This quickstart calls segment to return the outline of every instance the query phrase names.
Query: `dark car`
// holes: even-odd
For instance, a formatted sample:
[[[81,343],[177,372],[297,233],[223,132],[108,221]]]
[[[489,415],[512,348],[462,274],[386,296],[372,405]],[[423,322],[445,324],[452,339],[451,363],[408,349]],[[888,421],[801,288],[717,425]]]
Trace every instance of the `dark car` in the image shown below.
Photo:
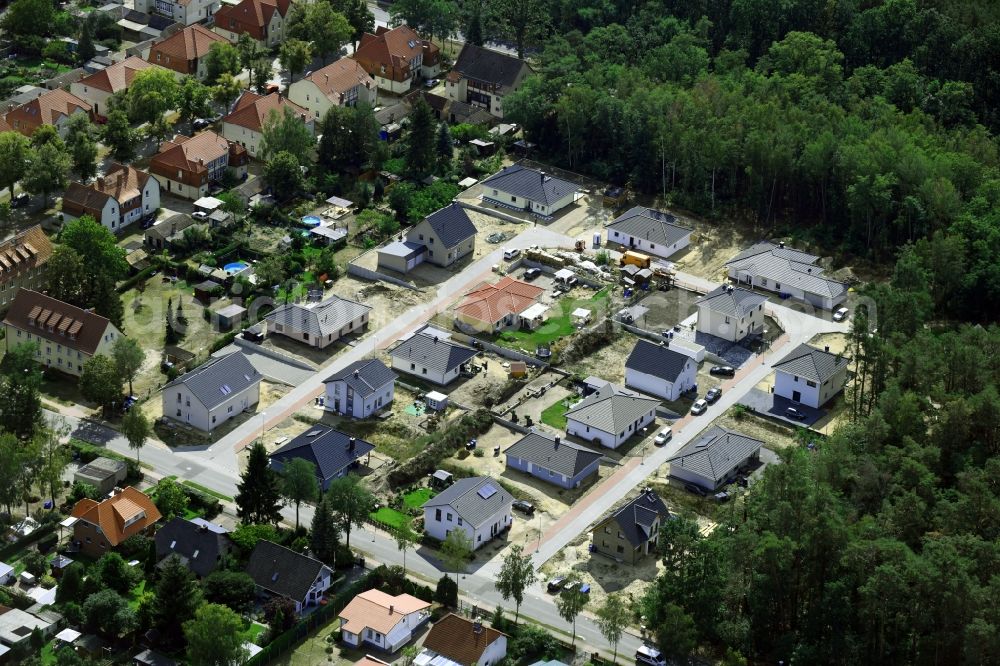
[[[703,497],[707,494],[706,490],[696,484],[692,483],[686,483],[684,487],[687,491],[698,496]]]
[[[25,206],[30,202],[30,195],[26,193],[21,193],[14,196],[11,200],[10,204],[12,208],[17,208]]]
[[[785,416],[792,419],[799,420],[803,420],[807,417],[803,412],[793,407],[788,407],[785,411]]]
[[[710,374],[716,376],[733,377],[735,374],[735,369],[730,366],[713,366],[710,370]]]
[[[523,276],[525,280],[530,281],[536,279],[541,273],[540,269],[534,268],[530,268],[524,272],[524,276]]]
[[[556,593],[561,591],[566,581],[566,577],[557,577],[547,582],[547,588],[548,592],[552,593]]]
[[[713,404],[719,400],[722,394],[722,389],[715,387],[706,392],[704,398],[709,404]]]
[[[211,124],[209,120],[204,118],[196,118],[192,123],[192,129],[197,130],[201,130],[207,128]]]
[[[471,439],[467,442],[466,446],[466,450],[473,450],[477,447],[478,441],[477,443],[477,439]]]
[[[523,500],[514,500],[512,504],[512,508],[528,515],[533,515],[535,508],[533,504],[527,501]]]

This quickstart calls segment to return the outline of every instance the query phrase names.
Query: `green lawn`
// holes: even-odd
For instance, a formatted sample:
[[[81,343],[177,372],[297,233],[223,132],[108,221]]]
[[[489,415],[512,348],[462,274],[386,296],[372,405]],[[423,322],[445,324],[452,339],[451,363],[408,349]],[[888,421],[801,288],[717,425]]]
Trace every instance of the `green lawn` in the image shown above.
[[[146,580],[144,579],[130,591],[128,603],[133,610],[137,610],[141,599],[145,591],[146,585]]]
[[[569,298],[561,298],[557,304],[558,314],[551,314],[549,318],[544,324],[534,331],[521,330],[504,332],[498,337],[497,343],[530,349],[539,345],[547,345],[563,337],[571,335],[576,329],[573,322],[571,314],[576,308],[583,307],[591,310],[595,317],[606,308],[608,297],[607,289],[601,289],[589,299],[582,300]]]
[[[204,486],[190,480],[183,480],[182,484],[215,498],[223,501],[234,502],[233,498],[212,490]]]
[[[399,528],[410,521],[409,517],[398,510],[387,507],[383,507],[370,514],[371,518],[376,521],[394,528]]]
[[[565,413],[569,407],[567,405],[565,400],[560,400],[543,410],[541,414],[541,422],[559,430],[565,430],[567,423],[567,419]]]
[[[265,625],[255,622],[249,622],[249,626],[246,627],[242,633],[244,640],[251,643],[259,645],[258,641],[260,636],[266,629]]]
[[[404,505],[412,509],[418,509],[426,502],[437,494],[429,488],[419,488],[403,496]]]

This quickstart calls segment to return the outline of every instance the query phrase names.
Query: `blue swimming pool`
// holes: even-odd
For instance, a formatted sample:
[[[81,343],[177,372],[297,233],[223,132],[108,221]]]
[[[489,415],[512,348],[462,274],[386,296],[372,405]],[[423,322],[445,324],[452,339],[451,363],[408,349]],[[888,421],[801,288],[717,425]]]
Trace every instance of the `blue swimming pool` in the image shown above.
[[[249,267],[248,263],[244,261],[237,261],[226,264],[223,268],[226,272],[232,275],[241,272],[245,270]]]
[[[302,218],[302,222],[306,225],[311,227],[315,227],[320,226],[321,222],[320,217],[313,215],[309,215]]]

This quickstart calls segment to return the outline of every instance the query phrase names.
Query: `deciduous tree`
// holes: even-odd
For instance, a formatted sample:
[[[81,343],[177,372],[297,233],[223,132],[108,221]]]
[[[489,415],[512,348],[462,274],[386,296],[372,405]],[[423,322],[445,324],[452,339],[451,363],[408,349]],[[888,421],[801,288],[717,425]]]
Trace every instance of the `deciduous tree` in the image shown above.
[[[135,405],[122,417],[121,429],[122,433],[128,441],[129,447],[136,452],[136,463],[139,463],[141,450],[148,439],[152,431],[151,425],[148,419],[143,412],[139,405]]]
[[[338,54],[344,45],[351,37],[354,31],[347,18],[328,2],[311,3],[294,5],[290,19],[288,33],[291,37],[311,44],[312,48],[325,64],[330,55]]]
[[[286,152],[295,157],[300,165],[307,165],[311,159],[316,143],[315,138],[306,125],[302,117],[289,107],[285,106],[278,111],[272,111],[264,121],[260,150],[260,154],[264,160],[270,160],[279,153]]]
[[[299,510],[302,502],[313,502],[319,495],[319,486],[317,478],[316,466],[311,462],[302,458],[294,458],[285,464],[281,476],[281,492],[286,499],[295,504],[296,514],[295,529],[298,530],[299,524]]]
[[[214,42],[205,56],[206,71],[205,82],[208,86],[216,83],[221,75],[226,74],[237,76],[241,70],[240,53],[237,47],[227,42]]]
[[[615,592],[608,595],[597,611],[597,620],[598,626],[603,636],[613,648],[613,656],[612,663],[616,663],[618,644],[624,631],[628,626],[632,614],[621,593]]]
[[[128,88],[126,104],[130,119],[135,122],[150,123],[163,119],[164,114],[169,110],[177,108],[180,88],[173,72],[163,68],[151,68],[140,71],[136,74]]]
[[[570,581],[577,583],[574,585],[567,585],[562,591],[556,602],[557,609],[561,618],[572,624],[572,644],[575,650],[576,626],[577,619],[589,600],[589,596],[581,591],[579,581],[571,578]]]
[[[339,529],[345,536],[345,543],[349,548],[351,531],[354,526],[361,527],[367,519],[375,503],[374,496],[360,483],[360,479],[355,474],[348,474],[331,482],[326,493],[331,508],[337,520]]]
[[[145,358],[145,353],[137,341],[132,338],[121,336],[115,340],[112,346],[112,355],[117,369],[123,380],[128,382],[129,390],[129,395],[133,395],[133,380],[141,368]]]
[[[5,430],[12,433],[22,440],[31,439],[42,424],[43,419],[40,392],[42,380],[41,368],[37,360],[38,343],[25,342],[11,345],[3,362],[3,370],[0,376],[0,416]]]
[[[523,554],[523,547],[519,544],[513,544],[505,556],[500,569],[494,582],[495,587],[505,601],[513,599],[515,603],[515,625],[519,616],[519,610],[524,598],[524,591],[537,580],[536,573],[530,555]]]
[[[129,121],[127,113],[121,109],[113,109],[108,113],[107,120],[102,131],[102,142],[111,150],[111,154],[117,162],[128,163],[134,157],[137,139],[135,133]]]
[[[84,397],[100,406],[105,412],[122,398],[123,388],[123,383],[113,360],[103,355],[96,355],[85,362],[79,381],[80,392]]]
[[[193,666],[216,666],[242,663],[248,656],[244,643],[242,618],[226,606],[215,604],[205,604],[196,611],[194,619],[184,622],[183,631],[187,646],[187,661]]]
[[[29,163],[30,144],[27,138],[19,132],[13,131],[0,132],[0,188],[8,188],[12,199],[15,194],[15,184],[22,179]]]
[[[27,164],[22,184],[29,193],[42,195],[42,206],[47,207],[51,193],[65,188],[68,182],[68,178],[72,163],[71,157],[67,153],[63,143],[60,139],[58,142],[49,142],[38,148],[29,151]]]
[[[289,71],[290,82],[294,82],[296,73],[302,72],[311,61],[313,56],[312,46],[307,42],[300,39],[291,38],[284,41],[281,45],[279,51],[279,60],[282,67]]]

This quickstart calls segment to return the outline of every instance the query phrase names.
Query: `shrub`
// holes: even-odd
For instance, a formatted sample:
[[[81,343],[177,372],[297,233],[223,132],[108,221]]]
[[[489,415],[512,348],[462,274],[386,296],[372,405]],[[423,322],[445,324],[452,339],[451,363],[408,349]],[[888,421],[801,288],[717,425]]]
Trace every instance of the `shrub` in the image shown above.
[[[444,575],[439,580],[437,584],[434,597],[434,601],[450,608],[456,608],[458,600],[458,585],[450,576]]]

